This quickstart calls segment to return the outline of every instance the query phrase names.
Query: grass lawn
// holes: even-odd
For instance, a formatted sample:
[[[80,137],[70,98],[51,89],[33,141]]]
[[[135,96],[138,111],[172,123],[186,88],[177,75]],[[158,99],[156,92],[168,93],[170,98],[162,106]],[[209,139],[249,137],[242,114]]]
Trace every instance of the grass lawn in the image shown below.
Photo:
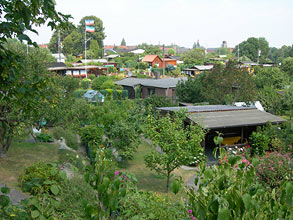
[[[166,193],[166,177],[157,174],[153,171],[146,167],[144,161],[144,156],[155,149],[150,145],[144,142],[139,146],[139,147],[134,155],[134,156],[133,160],[129,161],[128,162],[126,168],[121,168],[122,171],[124,171],[132,173],[137,177],[138,183],[137,185],[139,189],[150,191],[152,191],[162,193]],[[191,178],[194,173],[194,171],[188,171],[180,168],[176,170],[175,169],[174,174],[182,176],[184,182]]]
[[[13,142],[8,152],[6,159],[0,159],[0,181],[5,184],[11,187],[19,189],[18,184],[18,177],[23,171],[27,167],[40,160],[44,161],[53,162],[58,161],[58,146],[55,144],[43,143],[37,142],[39,143],[33,143]]]

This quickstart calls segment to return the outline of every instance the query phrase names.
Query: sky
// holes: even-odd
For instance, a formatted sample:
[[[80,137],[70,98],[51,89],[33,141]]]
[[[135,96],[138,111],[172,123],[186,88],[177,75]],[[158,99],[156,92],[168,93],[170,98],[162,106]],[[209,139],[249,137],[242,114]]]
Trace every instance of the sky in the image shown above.
[[[94,15],[102,20],[105,28],[106,37],[104,41],[104,45],[120,45],[122,38],[124,38],[127,45],[136,45],[142,43],[168,45],[173,43],[182,46],[191,48],[194,42],[198,40],[201,45],[205,47],[219,47],[224,40],[227,41],[228,47],[233,47],[250,37],[265,37],[268,41],[271,47],[280,47],[283,45],[292,45],[293,41],[293,0],[56,0],[56,10],[66,14],[71,14],[73,18],[71,21],[75,24],[78,24],[81,18],[85,16]],[[39,43],[48,43],[53,32],[48,28],[43,26],[36,29],[40,35],[30,34],[31,38]]]

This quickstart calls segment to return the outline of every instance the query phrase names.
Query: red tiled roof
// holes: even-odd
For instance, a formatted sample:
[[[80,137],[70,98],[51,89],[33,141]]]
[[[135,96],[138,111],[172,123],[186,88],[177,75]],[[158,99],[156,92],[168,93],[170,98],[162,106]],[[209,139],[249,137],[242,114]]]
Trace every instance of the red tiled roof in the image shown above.
[[[146,55],[142,60],[142,62],[153,62],[154,61],[157,56],[158,58],[158,55]]]

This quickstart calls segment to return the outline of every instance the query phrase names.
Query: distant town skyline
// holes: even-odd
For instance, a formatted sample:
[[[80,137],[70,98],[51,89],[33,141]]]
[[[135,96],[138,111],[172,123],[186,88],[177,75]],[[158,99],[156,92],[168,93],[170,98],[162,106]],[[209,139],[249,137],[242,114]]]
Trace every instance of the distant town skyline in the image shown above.
[[[199,41],[201,45],[207,48],[220,47],[223,41],[227,41],[228,47],[233,47],[250,37],[265,37],[271,47],[280,47],[283,45],[292,45],[293,41],[293,21],[292,17],[293,7],[293,0],[287,0],[216,0],[150,0],[146,1],[138,0],[56,0],[56,9],[65,14],[71,14],[73,18],[71,21],[77,26],[82,17],[92,15],[99,17],[103,21],[106,37],[104,41],[104,45],[120,45],[122,38],[124,38],[127,45],[135,45],[143,43],[154,44],[161,44],[169,45],[173,43],[185,47],[191,48],[194,42]],[[48,43],[53,32],[48,27],[37,27],[38,36],[32,33],[29,34],[33,40],[40,44]]]

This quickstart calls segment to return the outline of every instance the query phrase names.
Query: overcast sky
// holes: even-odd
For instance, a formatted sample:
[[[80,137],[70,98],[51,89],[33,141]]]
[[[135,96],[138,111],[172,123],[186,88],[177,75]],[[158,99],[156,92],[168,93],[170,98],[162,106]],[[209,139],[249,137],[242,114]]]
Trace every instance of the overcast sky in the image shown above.
[[[222,41],[226,40],[229,47],[233,47],[249,37],[265,37],[269,42],[270,46],[280,47],[283,45],[292,45],[293,41],[293,0],[56,0],[57,10],[63,13],[72,15],[74,24],[78,24],[81,18],[85,16],[92,15],[99,17],[104,23],[106,38],[103,43],[106,45],[120,45],[122,38],[125,38],[127,45],[136,45],[144,42],[154,44],[167,44],[175,43],[181,46],[191,47],[195,41],[199,40],[200,44],[206,47],[219,47]],[[32,38],[39,43],[48,43],[52,33],[49,28],[42,27],[38,28],[39,36],[31,34]]]

